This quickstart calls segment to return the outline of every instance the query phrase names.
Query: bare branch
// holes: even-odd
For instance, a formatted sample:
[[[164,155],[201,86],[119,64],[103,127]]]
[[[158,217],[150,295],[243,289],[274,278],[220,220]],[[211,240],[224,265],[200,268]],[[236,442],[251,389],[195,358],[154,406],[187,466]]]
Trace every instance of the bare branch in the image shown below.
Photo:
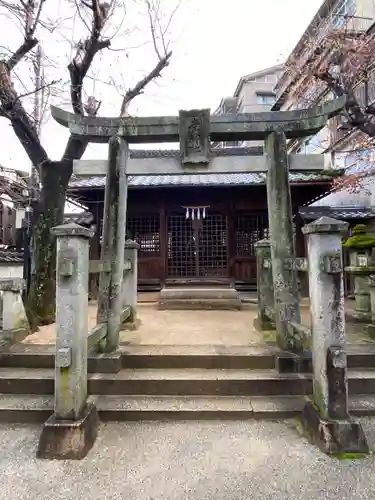
[[[33,36],[36,30],[39,23],[42,10],[44,4],[46,0],[40,0],[40,1],[37,12],[34,19],[27,32],[27,37]],[[33,6],[34,5],[34,1],[33,0],[29,0],[29,5]],[[35,6],[32,11],[32,15],[34,12]]]
[[[317,77],[326,82],[328,86],[334,93],[338,97],[345,95],[347,96],[346,107],[346,116],[350,125],[354,128],[356,127],[363,132],[371,137],[375,137],[375,123],[372,122],[370,118],[361,108],[355,96],[353,89],[349,86],[348,88],[344,88],[344,86],[340,81],[340,79],[331,75],[327,72],[317,74]]]
[[[83,98],[82,100],[83,81],[89,69],[96,54],[101,50],[110,46],[110,40],[100,40],[101,32],[106,22],[109,11],[109,6],[107,2],[99,3],[99,0],[92,0],[91,8],[93,12],[92,27],[90,35],[86,40],[79,42],[77,49],[76,55],[68,66],[71,82],[71,100],[73,109],[76,114],[84,115]]]
[[[17,93],[12,80],[12,71],[21,60],[25,58],[34,47],[38,44],[38,40],[34,36],[39,23],[43,5],[46,0],[40,0],[37,8],[35,1],[31,0],[23,0],[20,6],[10,5],[2,0],[1,5],[14,11],[24,23],[24,40],[20,46],[7,60],[0,61],[0,88],[1,116],[6,117],[10,122],[15,133],[33,164],[40,169],[42,165],[46,164],[49,160],[46,150],[41,145],[35,125],[34,120],[30,118],[23,105],[21,99],[35,92],[35,88],[32,92],[26,92],[21,95]]]
[[[13,129],[20,141],[30,159],[36,167],[39,167],[49,160],[47,153],[41,144],[33,122],[28,115],[23,106],[12,84],[11,77],[5,62],[0,62],[0,100],[2,104],[2,115],[9,119]]]
[[[7,66],[9,70],[10,71],[14,69],[15,67],[24,57],[27,54],[38,44],[38,40],[34,38],[26,38],[22,44],[12,55],[8,60],[7,62]]]
[[[131,89],[127,91],[123,98],[121,109],[120,116],[125,116],[129,105],[132,100],[137,96],[143,93],[144,89],[150,82],[156,78],[161,76],[161,71],[169,65],[170,60],[172,53],[170,50],[165,56],[160,59],[158,63],[152,71],[141,80]]]
[[[157,41],[156,33],[155,24],[153,17],[154,10],[152,8],[151,4],[149,0],[146,0],[147,9],[150,27],[151,34],[155,52],[161,61],[162,57],[158,48]]]
[[[59,82],[56,80],[52,80],[52,81],[46,84],[39,86],[41,87],[36,88],[29,92],[23,93],[25,94],[18,95],[15,102],[23,98],[31,95],[37,92],[41,91],[57,84]]]

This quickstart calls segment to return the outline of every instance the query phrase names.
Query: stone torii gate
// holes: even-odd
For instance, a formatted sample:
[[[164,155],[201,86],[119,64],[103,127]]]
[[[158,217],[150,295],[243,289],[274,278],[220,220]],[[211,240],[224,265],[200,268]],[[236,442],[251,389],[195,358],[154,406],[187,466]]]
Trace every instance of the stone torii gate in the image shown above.
[[[267,172],[268,208],[277,335],[279,346],[285,349],[289,347],[288,334],[288,322],[300,323],[300,316],[296,269],[293,263],[295,256],[293,233],[289,171],[324,171],[324,155],[287,155],[287,140],[314,135],[326,125],[328,119],[336,115],[344,108],[345,100],[338,99],[313,108],[293,111],[244,114],[210,115],[210,109],[180,111],[179,116],[167,117],[130,117],[114,118],[82,117],[52,106],[52,116],[59,123],[68,128],[71,134],[94,143],[111,143],[108,161],[84,160],[74,162],[73,173],[78,176],[107,176],[103,233],[102,259],[113,262],[114,273],[121,280],[125,234],[127,193],[127,176],[226,173]],[[179,142],[181,155],[177,158],[128,159],[128,143],[157,143],[161,142]],[[253,141],[263,140],[265,144],[265,154],[261,156],[211,155],[210,142]],[[116,332],[119,320],[114,317],[113,328],[108,324],[109,345],[116,350],[118,339]],[[105,314],[106,305],[98,302],[98,315]],[[108,283],[101,283],[101,287],[108,287]],[[117,259],[113,254],[115,246]]]

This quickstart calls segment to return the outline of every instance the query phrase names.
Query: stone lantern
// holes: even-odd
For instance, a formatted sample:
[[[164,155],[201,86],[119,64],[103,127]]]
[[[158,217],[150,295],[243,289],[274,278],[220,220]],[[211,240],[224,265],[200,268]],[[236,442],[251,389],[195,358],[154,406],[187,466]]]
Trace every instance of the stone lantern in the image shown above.
[[[373,249],[375,246],[375,237],[367,233],[367,227],[362,224],[358,224],[353,229],[351,235],[343,246],[349,249],[349,253],[350,265],[344,270],[354,276],[354,290],[355,304],[354,319],[371,322],[370,280],[369,279],[370,275],[375,274],[375,261],[373,255]]]

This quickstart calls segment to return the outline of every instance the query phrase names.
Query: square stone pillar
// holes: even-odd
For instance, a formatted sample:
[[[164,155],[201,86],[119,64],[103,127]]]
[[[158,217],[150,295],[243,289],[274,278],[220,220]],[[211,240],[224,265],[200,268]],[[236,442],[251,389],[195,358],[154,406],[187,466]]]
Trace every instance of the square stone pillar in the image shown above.
[[[29,325],[22,298],[22,292],[24,289],[24,280],[20,278],[0,278],[0,290],[2,293],[2,330],[9,332],[13,330],[25,330],[25,332],[29,332]]]
[[[293,264],[295,257],[295,249],[293,231],[291,200],[289,180],[289,170],[286,138],[283,132],[271,132],[265,141],[265,151],[268,162],[267,187],[268,212],[271,248],[273,281],[275,304],[275,319],[278,343],[281,348],[287,350],[294,344],[289,338],[291,334],[288,326],[289,322],[300,324],[300,312],[297,273]]]
[[[87,347],[88,325],[88,288],[89,266],[89,240],[93,235],[93,231],[73,223],[56,227],[51,231],[57,238],[56,301],[56,342],[55,365],[55,395],[54,414],[44,425],[40,439],[37,454],[38,458],[78,459],[83,458],[92,446],[96,438],[98,423],[97,413],[94,405],[87,405]]]
[[[257,289],[258,311],[258,315],[255,322],[255,326],[261,330],[265,330],[274,329],[274,319],[275,315],[274,310],[274,294],[272,270],[271,249],[270,240],[264,239],[259,241],[255,244],[255,248],[257,267]]]
[[[322,217],[302,228],[307,237],[310,304],[312,327],[313,387],[313,400],[307,403],[302,413],[302,423],[308,435],[324,452],[332,454],[347,453],[368,453],[368,447],[361,425],[349,417],[348,406],[347,365],[345,341],[345,323],[342,248],[342,236],[347,230],[347,223],[327,217]]]
[[[122,326],[123,329],[134,329],[139,325],[139,321],[137,317],[137,298],[138,276],[138,255],[139,245],[134,241],[128,239],[125,243],[125,262],[129,262],[130,266],[130,269],[124,269],[124,273],[122,289],[122,302],[123,308],[129,306],[131,307],[131,316]]]
[[[369,278],[370,296],[371,316],[371,323],[370,327],[373,333],[374,331],[375,333],[375,274],[370,274]]]

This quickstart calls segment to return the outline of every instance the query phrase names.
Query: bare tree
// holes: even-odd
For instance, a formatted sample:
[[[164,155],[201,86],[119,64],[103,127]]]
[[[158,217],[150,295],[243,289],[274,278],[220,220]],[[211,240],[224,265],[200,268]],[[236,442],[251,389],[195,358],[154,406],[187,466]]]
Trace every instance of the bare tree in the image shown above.
[[[84,82],[96,58],[105,51],[110,50],[115,35],[122,36],[127,33],[122,23],[127,14],[126,7],[132,1],[144,7],[150,29],[150,41],[153,45],[157,60],[155,66],[131,88],[122,92],[121,116],[127,113],[129,104],[133,99],[142,93],[147,85],[161,75],[162,70],[169,64],[172,54],[165,41],[171,19],[175,13],[174,9],[166,24],[161,11],[160,0],[107,0],[51,0],[22,0],[16,1],[0,0],[0,12],[21,27],[23,39],[17,49],[12,51],[7,47],[3,47],[3,57],[0,61],[0,116],[8,120],[20,143],[38,172],[41,184],[39,199],[33,201],[33,232],[35,269],[32,278],[28,301],[28,311],[35,324],[46,323],[54,320],[55,300],[54,302],[55,242],[50,233],[52,227],[62,223],[67,190],[72,171],[73,161],[82,157],[88,145],[84,140],[70,135],[61,158],[57,160],[50,158],[37,133],[36,124],[26,108],[25,99],[30,93],[20,91],[20,80],[16,72],[19,64],[33,58],[33,51],[39,42],[38,35],[39,30],[48,32],[50,39],[54,34],[61,33],[66,36],[63,29],[68,22],[79,22],[82,34],[81,39],[76,43],[72,43],[72,56],[68,66],[70,103],[75,114],[96,116],[102,103],[92,95],[85,95]],[[58,5],[62,4],[68,14],[64,19],[56,14]],[[56,81],[45,82],[52,93],[57,91]],[[46,11],[47,6],[54,10]]]
[[[375,77],[375,34],[368,32],[358,32],[358,18],[346,17],[340,29],[330,29],[322,39],[317,38],[317,33],[305,38],[304,47],[299,55],[290,57],[287,63],[287,69],[294,82],[291,88],[291,96],[304,105],[309,105],[323,98],[337,98],[346,97],[346,103],[343,113],[343,128],[351,133],[350,147],[353,157],[358,153],[358,160],[367,160],[370,167],[373,162],[371,155],[363,156],[363,151],[368,151],[374,148],[375,140],[375,106],[368,101],[367,82]],[[336,187],[343,187],[354,190],[361,186],[363,177],[373,176],[374,168],[367,168],[361,172],[355,172],[335,180]],[[333,121],[330,125],[333,129],[337,123]],[[322,144],[323,150],[330,144]],[[361,95],[359,89],[365,90]]]

